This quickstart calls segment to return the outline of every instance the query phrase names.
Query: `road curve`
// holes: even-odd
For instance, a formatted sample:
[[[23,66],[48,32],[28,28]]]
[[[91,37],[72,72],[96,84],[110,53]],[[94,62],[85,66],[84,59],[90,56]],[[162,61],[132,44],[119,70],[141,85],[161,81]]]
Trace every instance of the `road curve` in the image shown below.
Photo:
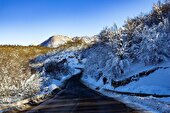
[[[84,85],[80,82],[79,77],[75,76],[76,77],[72,77],[67,83],[65,89],[58,93],[55,97],[51,99],[46,101],[33,109],[27,112],[28,113],[139,113],[140,111],[135,110],[126,106],[126,105],[111,98],[106,97],[90,89]]]

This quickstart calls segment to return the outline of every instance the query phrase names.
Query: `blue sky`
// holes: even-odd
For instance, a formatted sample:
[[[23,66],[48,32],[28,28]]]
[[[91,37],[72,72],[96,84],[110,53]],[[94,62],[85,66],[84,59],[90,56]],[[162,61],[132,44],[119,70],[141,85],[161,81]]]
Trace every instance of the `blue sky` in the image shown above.
[[[115,22],[118,26],[122,26],[127,17],[133,17],[138,15],[142,12],[147,13],[151,10],[152,4],[157,2],[157,0],[0,0],[0,44],[19,44],[23,45],[36,44],[40,43],[49,37],[53,35],[58,35],[56,34],[71,36],[92,36],[99,33],[105,26],[111,26]]]

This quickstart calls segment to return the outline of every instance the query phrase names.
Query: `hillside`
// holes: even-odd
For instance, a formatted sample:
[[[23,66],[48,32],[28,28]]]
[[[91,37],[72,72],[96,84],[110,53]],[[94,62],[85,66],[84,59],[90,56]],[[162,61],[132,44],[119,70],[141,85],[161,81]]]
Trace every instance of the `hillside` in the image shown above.
[[[17,97],[26,98],[30,96],[35,94],[35,92],[39,91],[39,88],[34,85],[35,82],[33,81],[27,85],[26,86],[24,85],[27,80],[31,77],[31,75],[35,73],[31,68],[29,65],[29,61],[32,59],[33,59],[38,56],[54,50],[54,49],[49,48],[45,47],[33,46],[26,47],[28,46],[15,46],[3,45],[5,46],[0,46],[0,69],[0,81],[1,79],[0,86],[0,103],[4,102],[8,102],[13,101],[20,100],[20,98],[15,98]],[[33,85],[36,87],[32,89],[32,85]]]
[[[68,43],[66,42],[73,40],[69,37],[60,35],[57,35],[53,36],[48,39],[39,45],[41,46],[50,47],[54,47],[55,48],[60,46],[66,43]]]
[[[98,41],[98,37],[95,36],[91,37],[84,36],[82,37],[75,37],[71,38],[66,36],[59,35],[55,35],[51,37],[39,45],[41,46],[55,48],[60,48],[65,45],[66,46],[68,47],[69,45],[77,47],[77,48],[81,45],[91,45],[97,42]]]

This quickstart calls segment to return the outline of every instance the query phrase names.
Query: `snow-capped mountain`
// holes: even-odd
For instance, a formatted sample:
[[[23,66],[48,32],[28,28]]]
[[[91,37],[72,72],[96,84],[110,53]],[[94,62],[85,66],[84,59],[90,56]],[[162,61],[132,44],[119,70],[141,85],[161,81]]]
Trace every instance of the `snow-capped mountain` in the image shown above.
[[[61,45],[65,44],[67,42],[72,40],[73,39],[67,36],[59,35],[55,35],[51,37],[42,43],[41,42],[40,46],[51,47],[59,47]]]

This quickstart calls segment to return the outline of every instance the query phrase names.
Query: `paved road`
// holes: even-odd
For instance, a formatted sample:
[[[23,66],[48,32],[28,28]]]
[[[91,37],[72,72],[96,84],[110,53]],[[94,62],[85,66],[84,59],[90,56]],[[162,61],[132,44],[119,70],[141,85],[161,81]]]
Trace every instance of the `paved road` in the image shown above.
[[[53,98],[43,103],[37,107],[28,112],[29,113],[138,113],[139,111],[133,109],[128,107],[124,104],[117,101],[111,98],[106,97],[101,95],[94,91],[90,89],[85,86],[80,82],[78,77],[74,77],[70,79],[67,84],[65,90],[64,90],[60,92]]]

